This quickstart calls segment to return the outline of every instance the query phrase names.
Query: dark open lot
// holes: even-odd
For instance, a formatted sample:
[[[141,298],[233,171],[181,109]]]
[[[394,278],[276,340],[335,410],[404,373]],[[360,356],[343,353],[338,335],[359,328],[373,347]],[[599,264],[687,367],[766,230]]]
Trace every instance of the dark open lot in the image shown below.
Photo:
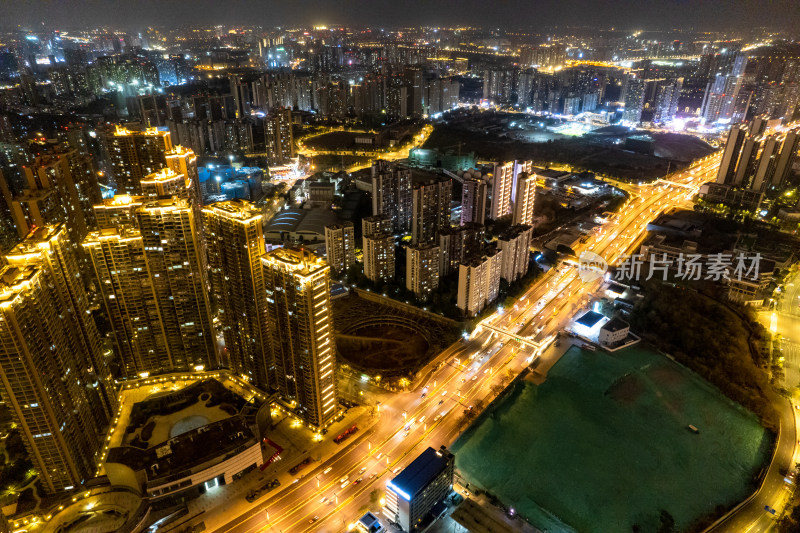
[[[569,164],[576,170],[585,170],[620,179],[631,180],[649,180],[656,179],[685,166],[692,160],[706,155],[714,151],[711,146],[691,136],[678,134],[651,134],[655,141],[654,155],[642,154],[623,149],[623,144],[617,144],[626,136],[635,132],[599,131],[579,137],[573,137],[538,143],[531,143],[514,140],[495,132],[486,133],[452,123],[438,125],[423,147],[445,149],[458,145],[465,152],[474,151],[478,158],[494,160],[531,159],[538,166],[547,167],[556,164]]]

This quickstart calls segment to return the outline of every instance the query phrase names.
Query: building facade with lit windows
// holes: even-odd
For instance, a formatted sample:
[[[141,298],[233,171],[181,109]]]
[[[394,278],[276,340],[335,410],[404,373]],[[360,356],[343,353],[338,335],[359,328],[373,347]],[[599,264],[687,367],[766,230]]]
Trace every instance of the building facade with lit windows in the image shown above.
[[[95,220],[98,228],[113,228],[123,225],[127,225],[138,226],[135,213],[146,199],[142,196],[116,195],[111,198],[102,199],[103,201],[93,206]]]
[[[338,274],[345,272],[349,267],[355,264],[355,250],[354,227],[352,222],[346,221],[324,227],[325,229],[326,259],[332,270]]]
[[[16,222],[20,238],[24,237],[33,227],[65,221],[72,242],[79,242],[86,236],[93,221],[91,206],[91,200],[99,200],[99,188],[94,184],[97,195],[92,195],[88,192],[92,185],[85,183],[86,175],[81,170],[81,162],[85,163],[85,159],[78,156],[75,150],[64,153],[51,154],[36,157],[33,163],[22,167],[22,176],[24,180],[24,193],[15,199],[16,209],[12,207],[12,213],[16,214]],[[47,202],[52,201],[52,206]]]
[[[413,184],[412,191],[412,216],[411,220],[412,232],[412,244],[436,244],[438,240],[438,234],[442,230],[450,227],[450,205],[452,197],[452,181],[448,179],[433,178]]]
[[[362,246],[364,270],[365,276],[372,281],[378,283],[387,282],[393,280],[395,276],[395,245],[392,233],[392,220],[383,214],[362,219]]]
[[[116,409],[117,400],[108,366],[107,353],[102,350],[100,337],[88,309],[88,299],[82,284],[75,255],[64,226],[58,225],[38,228],[31,233],[5,257],[7,264],[0,271],[0,377],[3,398],[19,428],[29,456],[38,472],[45,492],[51,494],[76,488],[93,477],[102,444],[102,436]]]
[[[401,233],[407,232],[411,229],[412,211],[412,181],[410,169],[385,160],[377,160],[373,165],[371,169],[372,199],[372,214],[388,216],[392,221],[393,231]]]
[[[173,369],[212,368],[217,366],[214,331],[212,326],[202,241],[192,205],[184,198],[172,198],[147,201],[135,212],[144,247],[144,254],[149,276],[154,289],[157,310],[166,336],[167,354],[167,366]]]
[[[498,237],[498,247],[502,252],[502,261],[501,278],[511,283],[526,275],[529,267],[530,257],[530,247],[532,230],[531,226],[525,225],[517,225],[511,227],[505,232]]]
[[[92,264],[105,311],[112,329],[114,342],[122,373],[125,377],[134,378],[144,374],[151,374],[169,368],[165,335],[160,319],[154,289],[145,258],[143,241],[140,231],[132,226],[121,225],[116,227],[105,228],[89,234],[83,243],[83,247]]]
[[[499,293],[499,285],[502,269],[502,264],[504,252],[502,250],[490,248],[481,255],[475,255],[459,265],[458,289],[457,298],[457,306],[467,317],[475,316],[496,299]]]
[[[461,225],[472,223],[485,224],[488,195],[488,182],[484,179],[480,177],[468,177],[465,173],[462,191],[462,208],[460,221]]]
[[[422,244],[420,245],[413,245],[406,247],[406,288],[414,293],[417,298],[424,301],[428,299],[438,287],[440,278],[439,267],[440,246],[432,244]]]
[[[276,111],[265,119],[264,129],[265,135],[265,142],[268,164],[271,165],[280,165],[286,163],[295,156],[295,152],[292,127],[292,113],[290,109],[281,109]]]
[[[166,153],[174,151],[169,131],[162,130],[155,128],[149,128],[143,131],[132,131],[118,125],[115,130],[105,136],[105,144],[112,170],[117,192],[121,194],[141,194],[140,182],[146,176],[167,166]]]
[[[424,519],[436,505],[442,502],[452,492],[454,475],[454,455],[443,446],[439,450],[429,447],[408,466],[387,483],[386,500],[384,515],[404,531],[412,532],[424,527]]]
[[[270,334],[270,342],[276,367],[275,385],[284,400],[291,405],[294,411],[313,427],[321,428],[329,424],[338,412],[335,382],[335,347],[333,343],[333,323],[330,302],[330,267],[320,258],[304,250],[281,248],[268,253],[262,258]]]
[[[536,174],[523,172],[517,178],[513,212],[513,224],[518,225],[532,225],[534,217],[534,209],[536,190]]]
[[[213,204],[203,209],[204,223],[208,248],[210,280],[215,311],[221,322],[230,369],[263,390],[267,390],[274,379],[274,366],[270,345],[264,276],[261,259],[266,252],[263,234],[263,215],[255,205],[243,200],[232,200]]]
[[[532,170],[532,161],[510,161],[510,162],[495,164],[491,177],[492,189],[491,217],[494,221],[504,216],[513,214],[513,203],[515,191],[519,174],[523,172],[530,173]]]

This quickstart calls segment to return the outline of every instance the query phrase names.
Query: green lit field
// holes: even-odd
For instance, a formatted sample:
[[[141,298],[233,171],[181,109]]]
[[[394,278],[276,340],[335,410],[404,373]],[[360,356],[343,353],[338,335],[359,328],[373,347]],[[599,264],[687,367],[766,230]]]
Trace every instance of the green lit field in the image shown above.
[[[677,530],[686,530],[693,522],[714,512],[717,506],[731,506],[751,492],[751,481],[768,458],[771,437],[750,413],[731,402],[697,376],[660,355],[635,347],[613,354],[583,351],[573,346],[550,371],[547,379],[540,387],[524,381],[496,405],[482,415],[453,446],[457,468],[470,482],[497,496],[542,529],[550,531],[631,531],[636,524],[644,531],[656,531],[662,509],[674,517]],[[697,435],[687,429],[689,423],[701,430]]]

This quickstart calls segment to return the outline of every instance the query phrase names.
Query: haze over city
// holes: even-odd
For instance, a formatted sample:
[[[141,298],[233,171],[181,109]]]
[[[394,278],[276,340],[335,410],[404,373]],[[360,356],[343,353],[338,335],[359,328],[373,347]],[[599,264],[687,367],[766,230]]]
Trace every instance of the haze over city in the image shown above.
[[[154,0],[127,2],[107,2],[100,0],[57,2],[46,0],[27,0],[23,2],[3,2],[4,25],[48,23],[66,27],[112,26],[132,29],[138,26],[182,25],[253,24],[268,26],[310,25],[395,27],[408,26],[454,26],[463,25],[510,30],[534,29],[540,31],[552,26],[563,27],[585,26],[597,29],[635,29],[664,30],[671,29],[715,31],[746,30],[762,26],[777,30],[792,30],[800,21],[795,3],[790,0],[765,2],[757,0],[723,0],[698,2],[686,0],[651,1],[615,0],[539,0],[535,2],[509,1],[489,3],[470,0],[428,2],[421,0],[413,0],[400,4],[384,1],[344,0],[339,2],[309,1],[288,3],[253,0],[235,0],[223,3],[208,0],[159,2]]]

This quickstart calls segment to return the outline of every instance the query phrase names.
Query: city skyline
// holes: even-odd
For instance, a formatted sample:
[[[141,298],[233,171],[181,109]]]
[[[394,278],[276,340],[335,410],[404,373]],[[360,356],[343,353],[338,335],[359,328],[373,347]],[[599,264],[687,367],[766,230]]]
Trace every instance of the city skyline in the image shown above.
[[[180,20],[182,24],[262,25],[266,27],[311,26],[348,26],[352,25],[397,28],[423,25],[448,27],[464,25],[486,28],[498,27],[541,30],[551,27],[595,27],[598,20],[606,21],[613,12],[613,19],[603,24],[602,29],[647,30],[667,30],[680,27],[703,31],[717,31],[727,29],[747,30],[761,25],[788,30],[797,25],[800,17],[790,0],[780,0],[767,5],[757,0],[729,0],[701,3],[678,0],[642,3],[631,0],[569,1],[542,0],[534,4],[516,1],[502,3],[487,10],[486,3],[475,0],[438,2],[434,5],[418,0],[404,4],[402,11],[398,11],[395,4],[383,1],[371,2],[348,0],[333,7],[326,2],[307,2],[299,6],[253,0],[238,0],[230,3],[223,9],[218,3],[209,1],[193,2],[191,6],[178,2],[163,3],[152,0],[118,3],[114,11],[108,11],[104,2],[96,0],[72,1],[61,4],[63,9],[54,9],[52,4],[44,0],[36,0],[5,6],[10,24],[60,23],[72,28],[98,26],[117,26],[123,19],[125,28],[157,26],[164,17]],[[160,13],[158,19],[147,13]],[[349,13],[345,19],[340,13]]]
[[[34,1],[4,9],[0,40],[0,450],[0,490],[3,496],[0,531],[49,533],[168,531],[334,533],[419,533],[434,524],[441,532],[623,531],[800,532],[800,43],[794,34],[800,11],[791,2],[719,1],[418,2],[269,3]]]

